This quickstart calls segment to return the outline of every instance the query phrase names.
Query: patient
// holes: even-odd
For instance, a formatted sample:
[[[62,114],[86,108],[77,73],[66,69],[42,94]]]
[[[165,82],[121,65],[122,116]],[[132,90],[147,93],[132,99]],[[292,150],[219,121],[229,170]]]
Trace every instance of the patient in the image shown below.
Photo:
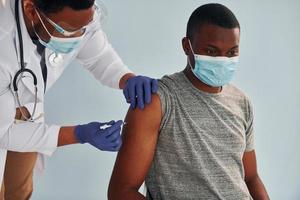
[[[108,194],[108,198],[114,200],[162,199],[173,200],[195,199],[212,200],[218,199],[235,200],[265,200],[269,198],[257,171],[256,160],[253,137],[253,114],[250,102],[243,92],[229,83],[237,67],[239,52],[240,30],[239,22],[231,11],[223,5],[217,4],[206,4],[196,9],[191,16],[188,23],[186,36],[181,42],[188,61],[185,69],[181,72],[163,77],[159,82],[159,90],[158,95],[153,96],[153,102],[143,110],[129,110],[126,119],[126,124],[123,131],[123,145],[118,155],[110,183]],[[146,198],[138,191],[144,180],[147,187],[147,193]]]

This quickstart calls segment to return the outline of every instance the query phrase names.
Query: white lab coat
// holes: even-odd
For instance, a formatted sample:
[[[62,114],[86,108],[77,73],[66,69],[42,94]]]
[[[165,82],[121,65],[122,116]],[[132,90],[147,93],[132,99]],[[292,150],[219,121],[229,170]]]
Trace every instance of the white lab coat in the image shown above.
[[[44,117],[40,117],[36,122],[15,123],[14,119],[17,106],[12,90],[12,80],[16,72],[20,69],[19,44],[14,14],[14,0],[0,0],[0,185],[2,180],[7,150],[22,152],[37,152],[41,155],[45,155],[49,156],[56,150],[60,126],[54,125],[49,125],[44,123]],[[49,58],[54,53],[47,48],[45,53],[46,63],[48,71],[46,92],[51,87],[60,76],[64,70],[76,57],[82,65],[93,74],[95,78],[105,85],[114,88],[118,88],[120,79],[127,73],[132,73],[123,63],[117,54],[108,42],[106,36],[100,26],[100,22],[94,24],[88,34],[86,34],[80,47],[69,54],[62,55],[62,62],[58,63],[49,62]],[[38,81],[38,106],[35,116],[42,116],[43,112],[44,90],[44,84],[40,64],[41,56],[37,53],[36,48],[27,32],[20,3],[20,22],[22,31],[24,50],[24,59],[27,68],[31,69],[36,74]],[[31,112],[34,104],[34,91],[32,79],[28,78],[23,78],[18,85],[20,99],[23,105]],[[37,163],[41,166],[41,160],[41,156]]]

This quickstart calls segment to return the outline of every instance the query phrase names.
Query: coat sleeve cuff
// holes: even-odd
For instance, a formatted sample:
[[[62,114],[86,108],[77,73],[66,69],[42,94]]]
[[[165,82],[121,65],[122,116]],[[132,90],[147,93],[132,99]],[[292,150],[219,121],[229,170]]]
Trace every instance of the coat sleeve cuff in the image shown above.
[[[125,75],[130,73],[134,73],[134,72],[130,70],[127,66],[125,66],[120,69],[119,70],[113,77],[112,83],[111,87],[116,89],[120,89],[119,84],[120,86],[120,82],[123,76],[125,76]]]
[[[58,143],[58,139],[60,128],[61,127],[56,125],[52,125],[48,127],[48,133],[49,137],[47,143],[48,148],[46,148],[41,151],[38,152],[47,156],[51,156],[55,151],[57,148]]]

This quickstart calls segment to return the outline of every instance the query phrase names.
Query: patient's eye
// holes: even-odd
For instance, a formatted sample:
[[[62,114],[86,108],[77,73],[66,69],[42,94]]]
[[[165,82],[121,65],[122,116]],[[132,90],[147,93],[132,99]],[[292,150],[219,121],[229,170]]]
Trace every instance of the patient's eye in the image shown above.
[[[209,56],[217,56],[218,53],[216,49],[208,48],[206,49],[205,50],[205,54]]]
[[[238,56],[239,52],[238,49],[233,49],[229,51],[228,50],[227,56],[230,57]]]

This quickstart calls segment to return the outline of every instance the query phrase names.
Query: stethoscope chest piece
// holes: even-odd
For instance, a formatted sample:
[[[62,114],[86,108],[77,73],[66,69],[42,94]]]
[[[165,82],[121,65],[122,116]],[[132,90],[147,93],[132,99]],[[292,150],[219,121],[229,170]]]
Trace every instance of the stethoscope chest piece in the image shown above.
[[[53,52],[54,53],[50,54],[49,58],[49,62],[51,66],[57,67],[61,65],[63,62],[63,56],[60,54]]]

